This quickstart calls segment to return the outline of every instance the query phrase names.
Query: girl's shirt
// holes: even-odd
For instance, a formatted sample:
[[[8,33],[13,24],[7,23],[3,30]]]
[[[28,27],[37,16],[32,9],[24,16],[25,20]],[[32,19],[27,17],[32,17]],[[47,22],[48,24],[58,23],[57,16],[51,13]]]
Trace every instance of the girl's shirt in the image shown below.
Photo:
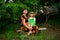
[[[31,26],[35,26],[36,24],[36,18],[34,17],[29,17],[28,22],[30,27]]]

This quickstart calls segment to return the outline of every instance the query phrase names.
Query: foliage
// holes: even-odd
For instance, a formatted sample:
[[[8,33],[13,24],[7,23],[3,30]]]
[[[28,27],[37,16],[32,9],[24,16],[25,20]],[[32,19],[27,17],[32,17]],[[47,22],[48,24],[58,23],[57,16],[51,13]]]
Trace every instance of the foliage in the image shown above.
[[[41,15],[39,15],[40,7],[42,5],[44,6],[44,3],[47,2],[47,0],[13,0],[13,2],[7,2],[7,3],[4,3],[3,0],[0,0],[0,34],[5,34],[8,40],[11,40],[11,38],[13,38],[14,32],[12,32],[20,28],[20,16],[22,12],[22,9],[24,9],[24,8],[28,9],[29,12],[32,11],[36,12],[38,14],[37,17],[38,17],[38,20],[37,20],[38,22],[37,23],[38,23],[38,25],[41,25],[41,21],[43,21],[42,16]],[[60,22],[59,18],[60,18],[59,14],[56,17],[54,16],[54,17],[53,16],[49,19],[48,23],[52,24],[52,25],[56,25],[59,24],[60,25],[59,21]],[[46,36],[44,32],[40,33],[40,36],[39,37],[35,36],[35,38],[37,38],[36,40],[39,38],[40,38],[41,40],[45,40],[45,36]],[[54,37],[54,35],[51,36],[49,36],[48,40],[54,40],[55,37]],[[48,0],[48,2],[53,5],[53,7],[59,3],[56,4],[54,2],[51,3],[51,1]],[[51,19],[53,17],[53,19]],[[55,20],[55,18],[57,19]],[[45,17],[44,15],[43,16]],[[54,24],[57,23],[57,24]],[[53,3],[53,4],[52,3]],[[54,5],[55,4],[55,5]],[[55,18],[54,18],[55,17]],[[44,19],[45,20],[45,19]],[[54,20],[53,19],[54,19]],[[40,23],[40,24],[39,24]],[[18,35],[17,35],[18,36]],[[19,36],[20,37],[20,36]]]
[[[32,10],[32,7],[31,7],[32,5],[37,5],[38,2],[37,0],[32,1],[32,0],[29,1],[28,0],[23,1],[22,0],[20,1],[20,0],[17,1],[17,0],[14,0],[14,2],[10,2],[3,4],[3,1],[1,2],[2,5],[0,6],[0,20],[1,22],[0,22],[0,30],[3,30],[4,31],[4,30],[7,30],[7,28],[10,28],[8,26],[10,26],[10,24],[19,24],[20,16],[22,12],[22,9],[27,8],[28,10]],[[27,4],[29,4],[27,5]],[[1,29],[1,28],[3,28]],[[29,5],[29,6],[28,5]],[[13,26],[13,25],[12,26]],[[2,32],[2,31],[1,31]]]

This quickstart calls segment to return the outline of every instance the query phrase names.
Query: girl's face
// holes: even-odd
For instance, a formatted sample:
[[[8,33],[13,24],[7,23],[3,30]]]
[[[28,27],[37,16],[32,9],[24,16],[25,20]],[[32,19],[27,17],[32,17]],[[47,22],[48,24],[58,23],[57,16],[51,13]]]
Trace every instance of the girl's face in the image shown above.
[[[30,14],[30,17],[33,17],[34,15],[35,14]]]
[[[29,12],[27,10],[23,10],[23,13],[26,14]]]

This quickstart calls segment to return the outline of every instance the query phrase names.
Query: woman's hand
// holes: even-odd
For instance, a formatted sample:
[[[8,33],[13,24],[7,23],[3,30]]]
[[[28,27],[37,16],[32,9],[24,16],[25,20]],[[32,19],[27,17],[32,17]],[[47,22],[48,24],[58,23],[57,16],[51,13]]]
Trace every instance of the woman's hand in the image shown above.
[[[31,30],[32,30],[32,27],[29,26],[28,29]]]

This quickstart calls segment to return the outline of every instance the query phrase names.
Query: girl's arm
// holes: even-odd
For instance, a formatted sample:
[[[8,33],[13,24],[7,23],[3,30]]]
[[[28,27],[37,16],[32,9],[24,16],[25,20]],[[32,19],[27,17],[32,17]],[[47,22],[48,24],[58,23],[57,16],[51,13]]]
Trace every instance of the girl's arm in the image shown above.
[[[36,18],[34,18],[35,23],[36,22]]]

